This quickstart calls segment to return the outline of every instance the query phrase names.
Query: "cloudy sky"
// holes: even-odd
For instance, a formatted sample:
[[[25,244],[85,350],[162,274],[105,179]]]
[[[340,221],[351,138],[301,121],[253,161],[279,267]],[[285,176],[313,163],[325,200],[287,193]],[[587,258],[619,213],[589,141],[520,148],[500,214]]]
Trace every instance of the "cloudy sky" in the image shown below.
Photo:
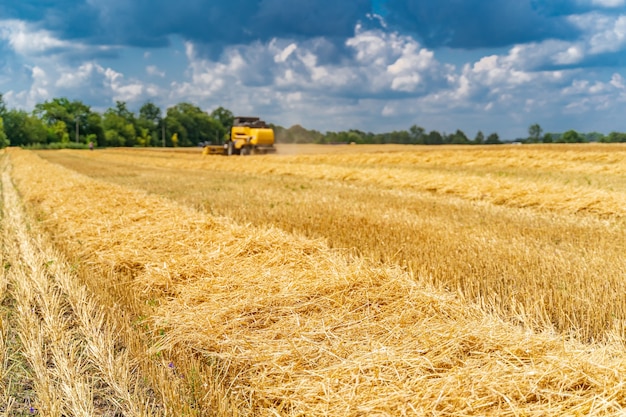
[[[149,100],[164,108],[186,100],[208,111],[222,105],[240,115],[257,115],[282,126],[297,124],[322,131],[356,129],[377,132],[406,129],[414,124],[450,133],[460,128],[472,137],[479,129],[486,133],[498,132],[502,138],[526,137],[529,124],[538,123],[547,131],[557,132],[574,129],[584,132],[626,131],[626,0],[160,0],[0,0],[0,90],[9,106],[30,110],[35,104],[56,97],[79,99],[101,112],[121,99],[134,111]]]

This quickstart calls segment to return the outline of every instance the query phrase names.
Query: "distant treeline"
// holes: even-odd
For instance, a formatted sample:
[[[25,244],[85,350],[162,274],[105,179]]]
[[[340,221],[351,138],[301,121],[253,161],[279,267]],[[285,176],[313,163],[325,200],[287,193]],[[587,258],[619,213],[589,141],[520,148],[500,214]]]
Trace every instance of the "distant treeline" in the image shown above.
[[[190,147],[209,143],[221,145],[228,136],[234,117],[230,110],[220,107],[209,114],[191,103],[180,103],[167,109],[165,113],[152,102],[145,103],[136,114],[128,109],[125,102],[117,101],[115,106],[108,109],[102,114],[92,110],[89,106],[77,100],[71,101],[66,98],[56,98],[36,105],[32,112],[16,109],[8,109],[0,93],[0,147],[19,146],[49,148],[94,146],[99,147],[144,146]],[[355,144],[384,144],[388,143],[437,145],[448,144],[498,144],[503,143],[497,133],[484,134],[481,130],[471,139],[460,129],[451,134],[441,133],[435,130],[429,132],[415,124],[408,129],[383,133],[374,133],[351,129],[347,131],[322,133],[315,130],[309,130],[297,125],[287,128],[272,124],[278,143]],[[544,133],[539,124],[529,126],[529,137],[515,140],[522,143],[547,143],[558,142],[569,143],[594,141],[599,142],[626,142],[626,133],[613,132],[606,136],[600,133],[583,134],[572,130],[562,133]]]
[[[287,129],[274,125],[277,141],[283,143],[303,143],[336,144],[348,143],[365,144],[421,144],[430,145],[453,144],[499,144],[504,143],[496,132],[486,136],[481,130],[472,138],[468,137],[462,130],[457,130],[452,134],[441,133],[435,130],[427,132],[424,128],[414,125],[407,130],[403,130],[377,134],[353,129],[348,131],[323,133],[313,130],[307,130],[298,124]],[[538,124],[534,124],[529,127],[529,136],[525,138],[519,138],[511,141],[517,143],[574,143],[597,142],[626,142],[626,133],[612,132],[608,135],[596,132],[588,133],[580,133],[572,130],[562,133],[543,133],[542,129]]]
[[[322,133],[314,130],[307,130],[298,124],[287,129],[278,126],[274,126],[277,142],[284,143],[306,143],[329,144],[346,144],[350,143],[363,144],[422,144],[431,145],[454,144],[498,144],[502,143],[497,133],[492,133],[487,136],[480,132],[473,138],[468,138],[465,133],[459,130],[452,134],[441,133],[435,130],[427,132],[424,128],[414,125],[407,130],[402,130],[385,133],[373,133],[352,129],[347,131]]]

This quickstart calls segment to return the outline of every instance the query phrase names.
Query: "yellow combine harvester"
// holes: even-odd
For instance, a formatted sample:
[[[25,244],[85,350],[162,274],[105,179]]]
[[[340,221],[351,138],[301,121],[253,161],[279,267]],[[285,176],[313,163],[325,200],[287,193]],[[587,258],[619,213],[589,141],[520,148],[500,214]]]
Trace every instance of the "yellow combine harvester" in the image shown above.
[[[274,132],[272,128],[267,126],[265,122],[256,117],[235,117],[229,137],[225,144],[220,146],[210,145],[205,146],[203,150],[203,154],[239,155],[248,155],[258,153],[272,153],[276,151],[274,144]]]

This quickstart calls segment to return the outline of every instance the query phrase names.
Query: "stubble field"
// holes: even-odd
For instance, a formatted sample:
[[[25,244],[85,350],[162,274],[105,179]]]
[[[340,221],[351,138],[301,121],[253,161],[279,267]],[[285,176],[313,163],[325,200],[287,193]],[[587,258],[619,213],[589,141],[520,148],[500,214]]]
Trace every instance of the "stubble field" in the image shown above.
[[[581,145],[470,147],[334,146],[320,147],[282,147],[277,155],[242,157],[203,156],[199,150],[11,151],[3,154],[3,258],[0,358],[1,410],[52,415],[348,415],[616,415],[625,407],[626,263],[626,146]]]

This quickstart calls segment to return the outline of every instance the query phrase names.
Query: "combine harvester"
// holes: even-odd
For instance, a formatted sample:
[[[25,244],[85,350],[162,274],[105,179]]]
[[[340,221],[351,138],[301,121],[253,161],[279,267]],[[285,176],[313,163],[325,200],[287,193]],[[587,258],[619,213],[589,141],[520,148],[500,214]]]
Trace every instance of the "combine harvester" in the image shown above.
[[[203,149],[203,154],[206,155],[214,154],[231,156],[232,155],[244,155],[274,153],[276,149],[274,146],[274,132],[272,128],[267,126],[265,122],[256,117],[235,117],[228,140],[222,145],[206,145]]]

